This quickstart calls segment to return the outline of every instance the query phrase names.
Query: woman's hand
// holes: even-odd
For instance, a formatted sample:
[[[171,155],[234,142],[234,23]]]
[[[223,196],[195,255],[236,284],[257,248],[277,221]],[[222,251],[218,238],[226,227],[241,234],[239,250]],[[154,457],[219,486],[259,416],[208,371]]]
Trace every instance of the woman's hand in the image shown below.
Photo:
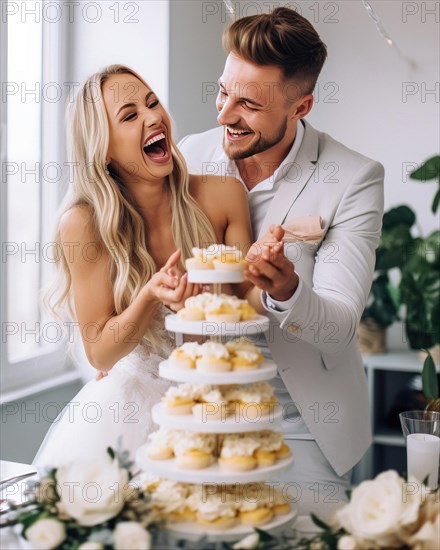
[[[199,285],[187,282],[187,273],[182,273],[178,267],[178,263],[181,255],[181,251],[177,249],[168,259],[166,263],[150,280],[146,285],[150,298],[161,302],[172,310],[177,311],[183,307],[186,299],[199,293],[200,289]]]

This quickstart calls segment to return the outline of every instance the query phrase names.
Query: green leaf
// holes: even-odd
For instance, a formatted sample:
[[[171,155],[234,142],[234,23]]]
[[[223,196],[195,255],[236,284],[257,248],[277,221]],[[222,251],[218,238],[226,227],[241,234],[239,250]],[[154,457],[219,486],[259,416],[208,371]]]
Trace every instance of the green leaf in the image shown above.
[[[410,174],[410,178],[424,182],[429,180],[438,179],[440,175],[440,156],[436,155],[437,156],[432,157],[423,163],[420,167]]]
[[[110,447],[108,447],[107,450],[107,452],[112,460],[114,460],[115,456],[115,454],[114,450]]]
[[[313,513],[311,513],[311,518],[312,520],[317,526],[326,531],[331,531],[331,529],[329,525],[319,518]]]
[[[411,208],[406,205],[402,205],[391,209],[384,213],[383,218],[383,229],[384,231],[392,228],[398,225],[407,225],[405,226],[410,227],[415,223],[416,217],[415,213]]]
[[[433,358],[431,354],[428,350],[423,350],[428,352],[428,354],[424,362],[422,373],[422,382],[423,392],[425,396],[429,399],[436,399],[439,397],[439,393],[438,382],[435,364]]]
[[[255,530],[258,534],[260,538],[260,541],[266,543],[274,540],[274,538],[271,534],[266,531],[256,528],[255,529]]]
[[[433,201],[432,206],[432,211],[434,215],[437,211],[439,206],[440,200],[440,189],[439,189],[436,194]]]

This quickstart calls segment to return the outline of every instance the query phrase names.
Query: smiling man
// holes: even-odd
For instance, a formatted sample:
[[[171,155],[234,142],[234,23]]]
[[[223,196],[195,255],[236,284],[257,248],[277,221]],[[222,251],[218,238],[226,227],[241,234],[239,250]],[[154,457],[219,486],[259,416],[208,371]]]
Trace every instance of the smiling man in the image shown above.
[[[375,262],[375,250],[379,241],[383,208],[383,167],[315,129],[304,119],[313,106],[313,90],[327,54],[326,47],[311,24],[296,12],[286,8],[277,8],[271,13],[238,19],[225,30],[223,43],[228,55],[219,83],[217,103],[219,128],[184,138],[179,145],[191,172],[201,174],[233,175],[241,181],[247,191],[256,243],[247,276],[262,291],[262,301],[273,324],[266,338],[271,354],[278,367],[278,376],[273,382],[278,400],[284,407],[283,434],[291,446],[295,461],[293,468],[282,479],[293,483],[303,512],[317,511],[327,517],[345,500],[353,466],[361,459],[372,441],[366,379],[357,339],[357,327],[369,294]],[[283,239],[285,252],[280,246],[270,247]]]

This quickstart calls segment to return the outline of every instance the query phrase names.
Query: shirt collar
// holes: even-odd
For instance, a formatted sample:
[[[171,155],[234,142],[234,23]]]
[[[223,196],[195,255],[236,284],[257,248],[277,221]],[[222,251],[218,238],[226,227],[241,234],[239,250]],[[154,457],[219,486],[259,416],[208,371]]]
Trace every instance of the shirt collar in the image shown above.
[[[302,120],[300,120],[297,125],[296,135],[294,141],[290,150],[280,165],[270,177],[257,184],[252,190],[248,190],[241,177],[238,169],[234,161],[230,159],[227,156],[222,146],[222,151],[220,160],[226,163],[226,172],[228,175],[232,175],[242,183],[248,193],[250,193],[272,189],[277,182],[281,179],[284,173],[284,167],[289,164],[293,164],[296,158],[304,137],[304,124]]]

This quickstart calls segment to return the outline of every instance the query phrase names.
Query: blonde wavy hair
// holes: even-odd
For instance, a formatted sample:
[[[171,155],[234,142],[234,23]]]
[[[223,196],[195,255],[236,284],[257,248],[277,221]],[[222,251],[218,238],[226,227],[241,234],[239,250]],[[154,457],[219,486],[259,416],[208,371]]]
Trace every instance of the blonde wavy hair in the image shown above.
[[[102,95],[102,88],[105,82],[114,75],[129,74],[148,85],[134,70],[122,65],[111,65],[93,75],[85,82],[68,111],[68,155],[73,171],[73,177],[61,211],[61,215],[74,206],[83,205],[90,208],[94,226],[110,256],[109,275],[113,288],[114,302],[114,314],[118,315],[130,305],[143,287],[158,269],[146,246],[146,228],[142,217],[132,197],[121,180],[106,170],[106,157],[109,145],[109,131],[107,115]],[[183,259],[191,256],[191,247],[215,243],[215,233],[208,218],[189,193],[189,176],[184,159],[170,136],[174,171],[168,176],[168,185],[172,215],[172,231],[177,248],[181,249]],[[64,254],[59,254],[56,260],[57,277],[51,289],[46,293],[45,302],[56,316],[65,305],[72,316],[76,318],[72,302],[72,282],[67,260]],[[153,348],[158,349],[157,330],[150,328],[143,337]],[[57,249],[62,251],[59,226],[54,237]]]

